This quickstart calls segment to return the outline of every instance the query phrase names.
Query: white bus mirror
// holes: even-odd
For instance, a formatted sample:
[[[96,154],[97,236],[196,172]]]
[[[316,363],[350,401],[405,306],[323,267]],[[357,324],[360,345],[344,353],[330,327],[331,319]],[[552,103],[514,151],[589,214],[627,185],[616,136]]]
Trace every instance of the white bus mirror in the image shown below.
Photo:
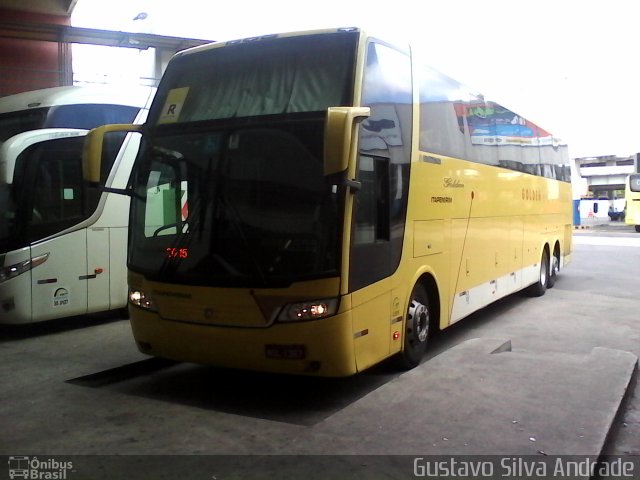
[[[640,174],[631,174],[629,178],[629,187],[631,192],[640,192]]]
[[[370,107],[328,107],[325,126],[324,151],[324,176],[344,171],[348,166],[349,157],[355,122],[360,121],[370,116]]]

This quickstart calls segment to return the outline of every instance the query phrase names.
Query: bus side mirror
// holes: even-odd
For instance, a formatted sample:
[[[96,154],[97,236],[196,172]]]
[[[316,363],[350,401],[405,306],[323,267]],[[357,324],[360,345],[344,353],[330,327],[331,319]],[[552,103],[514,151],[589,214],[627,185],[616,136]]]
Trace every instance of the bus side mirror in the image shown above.
[[[371,113],[369,107],[328,107],[325,125],[324,154],[324,174],[325,176],[346,170],[348,166],[349,156],[355,123],[361,121],[365,118],[369,117]]]
[[[629,178],[629,187],[631,192],[640,192],[640,174],[631,174]]]
[[[97,127],[91,130],[86,136],[83,149],[82,158],[83,177],[85,181],[94,184],[100,183],[100,177],[104,140],[106,134],[114,132],[142,132],[142,125],[124,124],[114,124]]]

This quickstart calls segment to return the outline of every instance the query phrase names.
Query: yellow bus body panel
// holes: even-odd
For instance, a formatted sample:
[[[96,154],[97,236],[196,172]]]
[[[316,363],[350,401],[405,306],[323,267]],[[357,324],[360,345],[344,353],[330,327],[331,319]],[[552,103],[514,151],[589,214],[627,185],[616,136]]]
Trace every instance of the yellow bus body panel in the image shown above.
[[[288,374],[314,374],[324,376],[348,376],[357,372],[353,350],[353,336],[348,312],[326,319],[294,324],[279,324],[263,329],[219,327],[165,320],[155,313],[132,308],[131,315],[132,330],[139,349],[145,354],[177,360],[224,367]],[[305,345],[306,359],[278,358],[266,358],[266,348],[274,345],[288,347],[295,345]]]

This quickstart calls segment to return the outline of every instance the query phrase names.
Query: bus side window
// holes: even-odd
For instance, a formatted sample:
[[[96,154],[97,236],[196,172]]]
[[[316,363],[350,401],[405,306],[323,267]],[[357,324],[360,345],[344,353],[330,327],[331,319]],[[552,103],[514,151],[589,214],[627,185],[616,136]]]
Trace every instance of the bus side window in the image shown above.
[[[354,195],[354,219],[352,249],[352,260],[350,264],[350,277],[349,284],[352,291],[371,284],[389,275],[392,271],[392,243],[390,239],[391,230],[390,225],[391,212],[389,182],[389,174],[390,162],[388,158],[376,156],[360,155],[357,178],[361,185],[361,189]]]
[[[389,160],[381,157],[360,156],[357,180],[361,183],[362,187],[355,197],[357,215],[354,236],[354,244],[370,244],[389,240],[389,215],[390,211],[389,202]]]

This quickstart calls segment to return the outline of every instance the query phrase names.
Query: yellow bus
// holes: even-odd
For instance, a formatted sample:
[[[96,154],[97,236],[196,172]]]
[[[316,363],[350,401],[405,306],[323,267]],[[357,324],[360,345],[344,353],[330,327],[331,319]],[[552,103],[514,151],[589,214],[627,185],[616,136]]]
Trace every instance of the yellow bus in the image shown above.
[[[571,257],[572,207],[567,146],[524,118],[428,67],[408,45],[393,45],[355,28],[272,35],[214,44],[179,53],[169,62],[144,127],[108,126],[91,131],[85,147],[86,178],[96,180],[102,140],[111,131],[142,130],[142,141],[127,192],[131,199],[128,258],[129,306],[132,329],[138,348],[146,354],[197,363],[263,371],[324,376],[350,376],[393,356],[404,369],[419,365],[431,335],[496,300],[526,288],[534,296],[542,295]]]
[[[626,224],[635,226],[635,231],[640,233],[640,174],[632,174],[627,177],[625,189],[625,222]]]

